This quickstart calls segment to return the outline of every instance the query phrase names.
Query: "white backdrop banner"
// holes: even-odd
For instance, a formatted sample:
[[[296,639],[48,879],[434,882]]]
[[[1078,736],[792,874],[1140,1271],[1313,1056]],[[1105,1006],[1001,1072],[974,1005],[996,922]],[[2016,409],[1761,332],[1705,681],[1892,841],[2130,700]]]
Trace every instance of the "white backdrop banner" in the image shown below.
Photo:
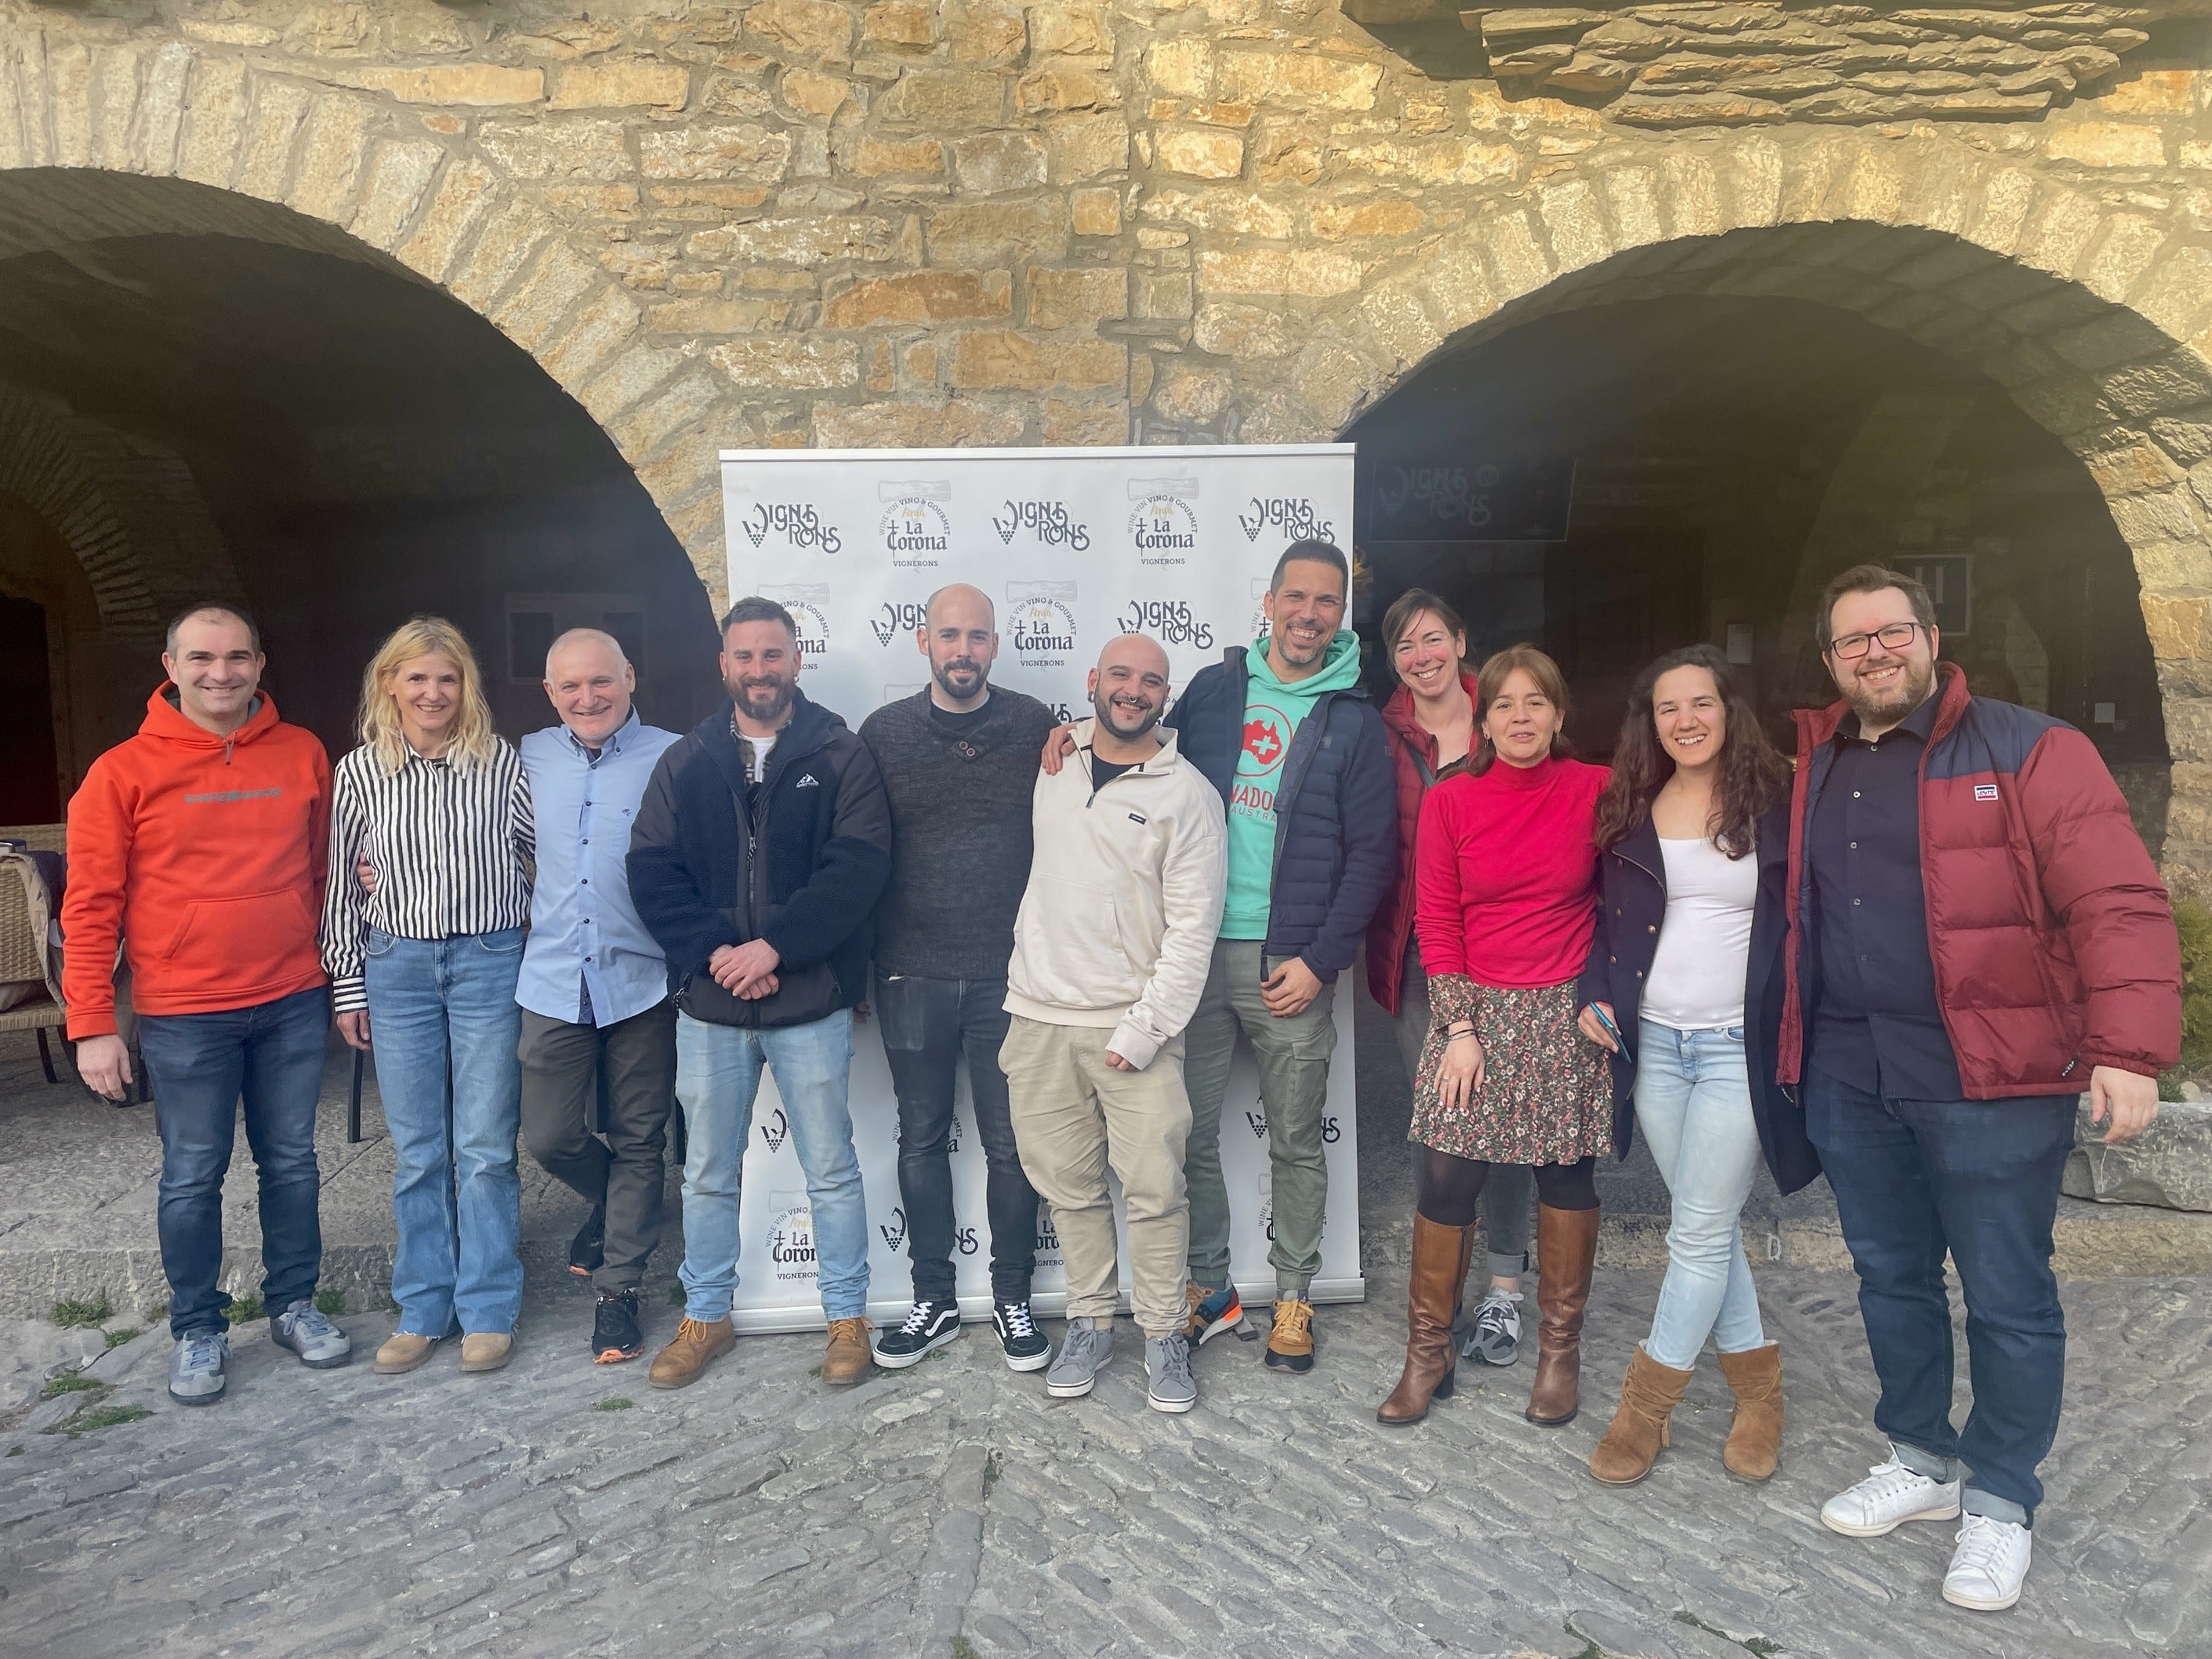
[[[1317,536],[1350,549],[1353,501],[1353,446],[721,452],[730,593],[774,598],[799,623],[804,690],[855,727],[880,703],[917,693],[928,678],[915,638],[929,593],[953,580],[981,586],[997,605],[1001,646],[992,678],[1043,700],[1066,719],[1086,713],[1085,676],[1108,639],[1141,631],[1167,647],[1176,695],[1227,645],[1249,644],[1264,626],[1260,605],[1276,559],[1291,541]],[[736,1322],[740,1331],[796,1330],[821,1325],[806,1188],[771,1079],[763,1079],[743,1170]],[[871,1315],[879,1322],[903,1315],[911,1288],[896,1173],[896,1109],[886,1061],[872,1024],[857,1027],[850,1106],[871,1221]],[[1272,1298],[1270,1170],[1255,1068],[1242,1041],[1222,1114],[1222,1154],[1233,1213],[1232,1273],[1243,1296]],[[1358,1244],[1351,984],[1340,975],[1335,1012],[1339,1034],[1325,1117],[1330,1197],[1316,1301],[1357,1300],[1364,1295]],[[984,1161],[963,1071],[953,1130],[957,1285],[964,1314],[988,1317],[989,1294]],[[1061,1260],[1048,1213],[1041,1225],[1035,1299],[1042,1314],[1065,1305]]]

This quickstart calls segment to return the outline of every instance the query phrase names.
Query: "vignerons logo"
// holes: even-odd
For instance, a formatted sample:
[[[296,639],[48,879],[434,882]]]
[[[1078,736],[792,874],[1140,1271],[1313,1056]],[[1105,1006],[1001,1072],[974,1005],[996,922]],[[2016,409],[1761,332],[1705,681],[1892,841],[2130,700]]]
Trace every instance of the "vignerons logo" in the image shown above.
[[[1065,502],[1047,500],[1007,501],[990,521],[1003,544],[1010,545],[1017,534],[1027,529],[1039,546],[1062,547],[1079,552],[1087,550],[1091,539],[1088,526],[1074,518]]]
[[[765,1146],[771,1154],[779,1152],[788,1133],[788,1120],[783,1109],[779,1107],[760,1123],[759,1129]]]
[[[894,1206],[890,1221],[879,1224],[878,1231],[889,1249],[895,1254],[902,1248],[906,1237],[908,1228],[907,1219],[902,1206]]]
[[[738,518],[738,527],[756,550],[760,550],[772,535],[781,538],[792,550],[836,554],[842,546],[839,532],[810,502],[757,502]]]
[[[887,647],[902,636],[910,637],[927,623],[927,605],[926,601],[886,601],[879,608],[878,614],[871,621],[871,628],[880,644]]]
[[[1267,497],[1254,496],[1246,510],[1239,513],[1237,520],[1250,542],[1255,542],[1270,527],[1279,531],[1289,542],[1333,539],[1333,522],[1321,518],[1310,498],[1284,496]]]
[[[1131,600],[1115,620],[1122,635],[1149,634],[1165,645],[1186,646],[1202,650],[1211,650],[1215,640],[1211,624],[1195,616],[1187,600]]]

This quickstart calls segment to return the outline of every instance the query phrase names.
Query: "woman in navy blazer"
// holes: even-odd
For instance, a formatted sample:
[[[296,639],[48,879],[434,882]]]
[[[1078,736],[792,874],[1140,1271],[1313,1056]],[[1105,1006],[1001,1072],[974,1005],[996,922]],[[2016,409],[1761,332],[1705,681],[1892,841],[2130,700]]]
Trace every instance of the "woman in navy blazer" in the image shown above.
[[[1598,927],[1579,988],[1582,1031],[1612,1054],[1616,1144],[1626,1157],[1639,1120],[1673,1197],[1668,1270],[1650,1334],[1634,1352],[1613,1424],[1589,1461],[1594,1476],[1612,1485],[1642,1480],[1667,1442],[1668,1420],[1710,1334],[1737,1402],[1723,1462],[1739,1479],[1765,1480],[1778,1462],[1782,1409],[1780,1352],[1762,1330],[1738,1218],[1761,1154],[1784,1192],[1804,1186],[1819,1170],[1796,1103],[1773,1081],[1782,995],[1789,768],[1765,736],[1720,651],[1704,644],[1665,654],[1635,682],[1597,821],[1602,900]]]

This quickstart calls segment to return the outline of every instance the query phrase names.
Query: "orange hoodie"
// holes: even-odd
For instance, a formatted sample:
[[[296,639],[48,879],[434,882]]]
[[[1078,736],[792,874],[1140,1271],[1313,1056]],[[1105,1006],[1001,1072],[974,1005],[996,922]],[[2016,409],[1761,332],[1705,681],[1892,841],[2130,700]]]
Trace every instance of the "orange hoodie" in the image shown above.
[[[153,1016],[220,1012],[258,1005],[325,983],[316,940],[325,878],[331,773],[323,744],[307,730],[283,723],[264,694],[245,724],[226,739],[194,725],[179,708],[173,687],[155,691],[137,735],[98,758],[68,808],[68,881],[62,913],[68,1034],[74,1040],[116,1031],[112,976],[118,938],[128,955],[136,1011]]]

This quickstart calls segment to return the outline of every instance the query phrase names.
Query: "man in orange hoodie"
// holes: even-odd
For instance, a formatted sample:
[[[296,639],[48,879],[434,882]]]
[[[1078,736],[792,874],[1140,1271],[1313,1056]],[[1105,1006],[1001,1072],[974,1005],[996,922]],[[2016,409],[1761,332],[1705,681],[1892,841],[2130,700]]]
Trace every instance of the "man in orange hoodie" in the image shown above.
[[[183,1404],[210,1405],[224,1393],[228,1349],[218,1279],[222,1258],[222,1197],[241,1096],[258,1176],[264,1299],[274,1342],[319,1370],[346,1364],[350,1340],[313,1305],[321,1253],[314,1130],[329,1021],[329,991],[316,943],[327,852],[331,770],[319,738],[283,721],[258,686],[265,661],[253,621],[235,605],[194,605],[169,625],[163,665],[171,682],[152,695],[138,734],[101,756],[70,804],[63,988],[81,1076],[96,1092],[122,1101],[132,1081],[129,1049],[117,1031],[114,977],[118,949],[129,963],[141,1051],[155,1097],[163,1154],[157,1218],[174,1339],[169,1392]]]

